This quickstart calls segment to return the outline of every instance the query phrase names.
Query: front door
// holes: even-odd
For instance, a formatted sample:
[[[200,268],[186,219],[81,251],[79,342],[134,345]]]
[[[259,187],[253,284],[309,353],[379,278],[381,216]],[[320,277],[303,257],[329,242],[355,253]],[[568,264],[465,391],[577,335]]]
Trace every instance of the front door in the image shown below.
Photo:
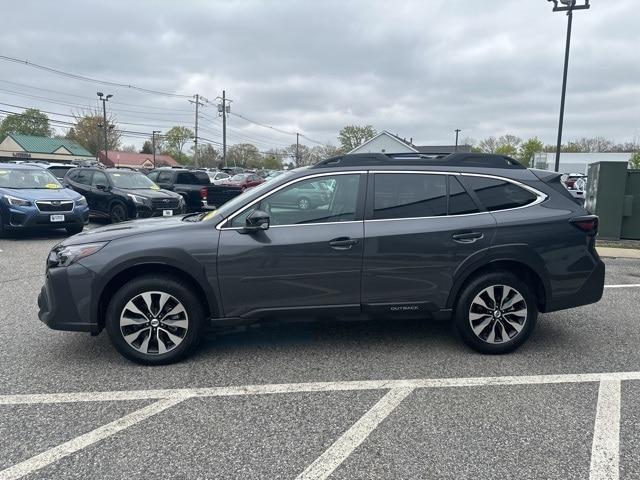
[[[367,219],[365,223],[365,245],[363,271],[363,310],[370,313],[389,314],[411,314],[422,315],[445,308],[446,303],[456,271],[465,260],[473,255],[483,255],[490,245],[495,229],[495,221],[491,213],[480,213],[477,206],[454,175],[421,172],[407,173],[381,173],[371,174],[367,204]]]
[[[109,191],[109,182],[105,173],[97,171],[93,174],[91,189],[92,205],[91,209],[105,213],[109,213],[109,203],[112,195]]]
[[[333,314],[359,312],[363,245],[363,208],[365,175],[359,172],[341,174],[317,175],[294,181],[268,195],[229,219],[221,230],[218,254],[218,274],[225,317],[282,315],[288,313],[298,316],[308,313],[314,316],[324,313]],[[301,209],[296,202],[281,201],[281,197],[288,197],[292,189],[319,181],[329,182],[334,188],[326,200]],[[255,233],[241,233],[248,214],[257,209],[267,212],[270,217],[270,229]]]

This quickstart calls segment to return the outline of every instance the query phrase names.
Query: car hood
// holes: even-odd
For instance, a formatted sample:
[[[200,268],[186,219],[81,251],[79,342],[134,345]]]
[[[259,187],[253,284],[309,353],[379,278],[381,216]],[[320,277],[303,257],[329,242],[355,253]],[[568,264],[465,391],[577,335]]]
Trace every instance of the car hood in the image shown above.
[[[0,188],[0,195],[9,195],[28,200],[36,201],[39,200],[74,200],[80,198],[80,194],[72,190],[64,188],[54,189],[22,189]]]
[[[139,189],[129,189],[125,190],[124,189],[120,190],[124,193],[127,193],[151,199],[178,198],[180,195],[173,192],[167,190]]]
[[[62,242],[63,245],[75,245],[79,244],[110,241],[125,237],[155,232],[163,230],[182,228],[187,228],[195,224],[191,222],[182,222],[183,215],[173,217],[165,218],[164,217],[134,220],[115,224],[88,230],[69,238]]]

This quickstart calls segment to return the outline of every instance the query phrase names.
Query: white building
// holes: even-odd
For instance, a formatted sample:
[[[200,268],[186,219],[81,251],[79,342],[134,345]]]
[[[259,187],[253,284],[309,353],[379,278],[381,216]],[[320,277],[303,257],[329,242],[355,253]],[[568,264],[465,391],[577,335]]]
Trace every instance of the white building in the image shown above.
[[[382,132],[350,151],[349,154],[364,153],[414,153],[432,155],[444,155],[456,152],[456,145],[434,146],[422,146],[414,145],[412,139],[402,138],[387,131]],[[457,152],[470,152],[472,147],[468,145],[459,145]]]
[[[588,165],[595,162],[605,161],[628,162],[633,153],[566,153],[562,152],[560,155],[560,166],[559,171],[562,173],[582,173],[586,174],[588,169]],[[555,166],[555,153],[549,153],[541,152],[535,154],[534,160],[535,168],[550,170],[554,170]]]

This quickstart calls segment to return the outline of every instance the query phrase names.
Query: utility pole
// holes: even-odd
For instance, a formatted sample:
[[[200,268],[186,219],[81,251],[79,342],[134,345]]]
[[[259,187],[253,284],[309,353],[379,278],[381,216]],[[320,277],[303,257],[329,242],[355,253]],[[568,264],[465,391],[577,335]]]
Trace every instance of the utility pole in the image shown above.
[[[103,122],[104,142],[105,160],[108,160],[108,130],[106,112],[106,102],[114,95],[110,94],[105,96],[102,92],[97,92],[97,96],[98,96],[103,105]]]
[[[459,151],[458,150],[458,141],[459,133],[462,131],[459,129],[455,129],[456,136],[455,139],[455,152]]]
[[[222,116],[223,132],[223,161],[226,168],[228,166],[227,162],[226,153],[227,148],[226,135],[226,118],[230,110],[230,105],[226,104],[233,101],[227,98],[226,97],[226,92],[227,91],[223,90],[222,97],[217,97],[222,103],[218,104],[218,114]],[[234,167],[235,165],[235,159],[234,161]]]
[[[295,164],[297,168],[299,165],[299,133],[296,132],[296,159]]]
[[[590,0],[584,0],[585,3],[581,5],[576,5],[577,0],[548,0],[554,4],[553,12],[567,12],[568,21],[567,28],[565,52],[563,78],[561,98],[557,143],[554,172],[559,172],[560,155],[561,151],[563,126],[565,103],[570,45],[572,24],[573,12],[575,10],[590,9]],[[565,6],[558,6],[558,1],[563,5]]]
[[[195,127],[194,150],[194,163],[195,167],[198,167],[198,132],[199,110],[199,106],[205,104],[200,101],[201,98],[208,102],[206,98],[202,97],[198,94],[195,94],[195,101],[189,99],[189,102],[195,104]]]
[[[153,164],[154,170],[156,167],[156,141],[155,143],[156,134],[162,133],[159,131],[154,130],[152,133],[152,142],[153,160]]]

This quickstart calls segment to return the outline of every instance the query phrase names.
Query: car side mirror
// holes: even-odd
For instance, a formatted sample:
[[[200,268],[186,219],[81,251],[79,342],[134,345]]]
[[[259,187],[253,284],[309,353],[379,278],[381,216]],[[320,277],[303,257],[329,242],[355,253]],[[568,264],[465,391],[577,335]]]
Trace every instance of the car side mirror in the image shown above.
[[[269,214],[261,210],[254,210],[251,214],[247,216],[244,229],[243,229],[242,233],[251,233],[265,230],[269,229],[270,223],[270,219]]]
[[[106,191],[108,190],[108,186],[104,184],[97,184],[96,187],[97,189],[102,191]]]

